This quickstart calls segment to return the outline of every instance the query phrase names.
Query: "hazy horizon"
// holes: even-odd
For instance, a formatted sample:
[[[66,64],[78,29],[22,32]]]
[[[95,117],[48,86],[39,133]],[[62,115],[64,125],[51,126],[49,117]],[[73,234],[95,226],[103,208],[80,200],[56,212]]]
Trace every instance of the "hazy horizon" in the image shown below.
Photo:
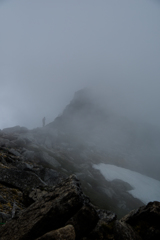
[[[30,128],[40,127],[42,124],[42,118],[46,116],[46,123],[53,121],[64,109],[71,100],[75,92],[85,87],[92,88],[103,101],[104,106],[108,105],[112,108],[119,114],[144,121],[153,125],[160,127],[160,113],[159,108],[160,96],[159,92],[160,86],[160,33],[159,29],[160,21],[160,6],[159,1],[140,1],[136,0],[131,2],[126,0],[118,1],[98,1],[92,0],[76,2],[72,0],[67,1],[37,0],[33,1],[8,0],[0,2],[0,74],[0,110],[1,114],[0,125],[0,129],[17,125],[24,126]]]

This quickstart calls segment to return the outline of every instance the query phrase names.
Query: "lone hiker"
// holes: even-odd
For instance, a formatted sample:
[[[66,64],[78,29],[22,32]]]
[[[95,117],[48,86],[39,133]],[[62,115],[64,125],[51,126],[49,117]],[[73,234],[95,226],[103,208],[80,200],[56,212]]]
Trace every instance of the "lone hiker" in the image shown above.
[[[45,126],[45,122],[46,118],[44,117],[42,120],[42,126],[44,127]]]

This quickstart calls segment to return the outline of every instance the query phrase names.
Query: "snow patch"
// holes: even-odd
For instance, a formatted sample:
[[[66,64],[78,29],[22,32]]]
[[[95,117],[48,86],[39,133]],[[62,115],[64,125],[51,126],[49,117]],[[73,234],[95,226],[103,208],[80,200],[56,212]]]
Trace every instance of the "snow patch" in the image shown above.
[[[107,181],[112,181],[116,179],[119,179],[130,184],[133,188],[133,190],[129,190],[128,192],[134,197],[139,199],[145,204],[146,204],[151,201],[160,201],[160,181],[154,179],[131,170],[120,167],[114,166],[115,165],[105,164],[102,163],[97,165],[95,164],[94,163],[93,168],[99,170],[103,176],[104,176]]]

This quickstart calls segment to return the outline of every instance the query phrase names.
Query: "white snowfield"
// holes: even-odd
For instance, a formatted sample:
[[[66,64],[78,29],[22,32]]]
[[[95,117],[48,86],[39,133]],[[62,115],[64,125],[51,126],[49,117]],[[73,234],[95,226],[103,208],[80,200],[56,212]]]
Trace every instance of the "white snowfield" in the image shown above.
[[[94,163],[93,168],[98,169],[108,182],[117,179],[119,179],[130,184],[133,188],[133,190],[129,190],[128,192],[134,197],[139,199],[145,204],[146,204],[151,201],[160,201],[160,181],[154,179],[141,174],[121,167],[118,167],[114,165],[105,164],[101,163],[102,164],[95,165]]]

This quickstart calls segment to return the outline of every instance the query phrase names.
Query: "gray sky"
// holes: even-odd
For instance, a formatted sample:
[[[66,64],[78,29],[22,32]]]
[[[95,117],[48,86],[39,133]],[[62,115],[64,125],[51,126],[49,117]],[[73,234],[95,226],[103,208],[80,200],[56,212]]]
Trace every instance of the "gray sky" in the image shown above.
[[[92,87],[102,95],[106,95],[106,104],[110,104],[120,112],[132,116],[138,116],[139,118],[156,125],[160,125],[160,111],[159,107],[160,95],[160,5],[158,0],[99,0],[83,0],[79,1],[71,0],[0,0],[0,111],[1,115],[0,120],[0,129],[16,125],[25,126],[29,128],[41,126],[42,119],[45,115],[47,123],[52,121],[60,113],[73,97],[74,92],[84,87]]]

